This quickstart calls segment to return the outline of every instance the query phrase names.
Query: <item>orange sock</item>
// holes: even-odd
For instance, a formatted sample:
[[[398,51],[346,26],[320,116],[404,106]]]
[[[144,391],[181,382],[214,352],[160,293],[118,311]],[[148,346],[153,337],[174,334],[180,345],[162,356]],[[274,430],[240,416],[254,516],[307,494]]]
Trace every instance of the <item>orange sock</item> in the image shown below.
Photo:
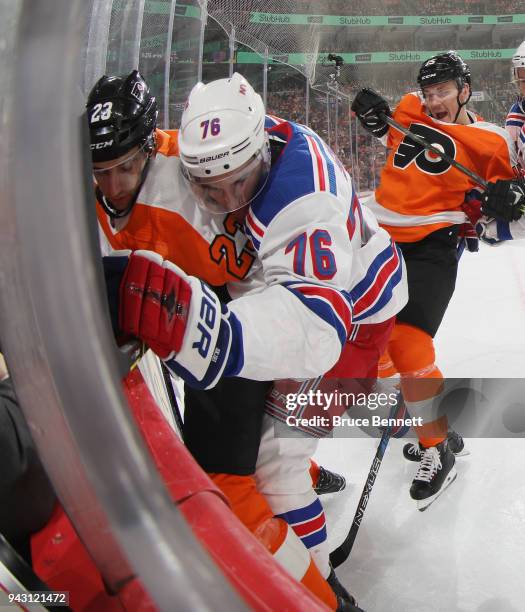
[[[388,378],[396,375],[398,372],[387,350],[381,355],[378,365],[378,378]]]
[[[433,446],[443,441],[447,437],[448,421],[447,416],[429,415],[431,403],[442,391],[444,387],[442,373],[435,364],[435,351],[432,337],[419,328],[403,323],[396,323],[395,327],[389,342],[389,354],[401,376],[401,388],[408,411],[412,417],[419,417],[418,412],[423,411],[427,408],[423,425],[414,428],[422,445],[426,447]]]
[[[310,466],[309,470],[310,476],[312,480],[312,486],[315,487],[318,481],[320,473],[320,469],[318,464],[310,458]]]
[[[336,596],[327,581],[323,578],[309,552],[290,526],[283,520],[274,516],[264,496],[257,490],[254,478],[250,476],[239,476],[219,473],[208,474],[229,500],[233,512],[285,569],[289,573],[313,593],[332,610],[336,610],[337,606]]]

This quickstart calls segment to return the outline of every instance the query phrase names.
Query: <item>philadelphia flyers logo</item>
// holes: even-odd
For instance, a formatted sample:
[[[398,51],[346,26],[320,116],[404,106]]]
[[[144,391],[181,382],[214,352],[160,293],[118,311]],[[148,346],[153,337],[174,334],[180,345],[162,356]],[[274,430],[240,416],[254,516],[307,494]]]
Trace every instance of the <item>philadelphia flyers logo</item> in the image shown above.
[[[394,167],[405,169],[412,163],[415,163],[418,168],[422,171],[429,174],[437,175],[445,173],[451,166],[449,162],[441,158],[434,153],[425,149],[424,147],[412,140],[409,136],[406,136],[400,143],[394,155],[393,163]],[[446,134],[436,129],[423,124],[413,123],[409,128],[411,132],[422,137],[429,143],[455,160],[456,150],[456,145],[453,139]]]

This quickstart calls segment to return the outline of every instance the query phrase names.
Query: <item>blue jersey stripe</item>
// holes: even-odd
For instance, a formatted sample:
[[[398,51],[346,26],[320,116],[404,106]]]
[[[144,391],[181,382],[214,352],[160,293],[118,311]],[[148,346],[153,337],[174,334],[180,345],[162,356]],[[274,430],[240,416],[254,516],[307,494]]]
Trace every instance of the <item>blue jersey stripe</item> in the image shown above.
[[[507,120],[506,125],[507,126],[511,126],[520,127],[524,125],[525,120],[520,121],[516,120]]]
[[[305,547],[309,549],[322,543],[327,540],[327,536],[326,527],[324,527],[313,534],[306,536],[300,538],[303,543]]]
[[[502,240],[511,240],[513,239],[510,231],[509,224],[508,222],[497,220],[497,234],[499,239]]]
[[[307,506],[276,515],[277,517],[282,518],[291,525],[293,525],[307,521],[317,517],[324,511],[319,500],[317,499]]]
[[[247,236],[248,237],[249,237],[256,251],[259,251],[260,247],[260,242],[254,233],[250,229],[246,224],[245,226],[245,232]]]
[[[402,269],[399,265],[394,275],[390,278],[389,282],[385,285],[380,297],[370,309],[365,311],[354,318],[356,322],[360,321],[367,317],[371,316],[381,310],[392,298],[394,290],[401,280],[402,276]]]
[[[336,330],[339,339],[342,345],[345,344],[347,336],[347,331],[340,319],[335,309],[325,300],[312,296],[306,296],[299,291],[292,288],[283,283],[283,285],[297,297],[306,307],[317,315]]]
[[[394,252],[392,249],[393,243],[385,249],[375,258],[370,266],[364,279],[353,288],[350,292],[351,299],[354,311],[354,321],[359,321],[377,312],[391,299],[394,289],[398,284],[402,277],[402,255],[397,245]],[[370,296],[374,298],[368,305],[366,303]],[[364,304],[358,303],[364,300]]]
[[[352,304],[355,304],[368,290],[373,283],[379,271],[382,267],[392,256],[392,246],[390,243],[385,249],[376,256],[369,267],[365,276],[351,291]],[[397,253],[400,253],[399,249]]]
[[[315,140],[318,145],[322,155],[326,162],[329,181],[330,192],[335,195],[337,195],[337,188],[335,172],[335,166],[330,154],[328,153],[324,144],[322,140],[315,133],[311,133],[311,137]]]

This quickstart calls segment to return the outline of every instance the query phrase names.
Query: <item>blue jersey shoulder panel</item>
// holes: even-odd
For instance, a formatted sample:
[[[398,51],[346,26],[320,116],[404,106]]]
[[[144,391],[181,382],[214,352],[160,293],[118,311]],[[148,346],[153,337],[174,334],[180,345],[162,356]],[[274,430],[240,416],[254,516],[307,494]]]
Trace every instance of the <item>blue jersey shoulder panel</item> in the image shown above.
[[[335,163],[333,154],[321,138],[307,127],[291,122],[281,120],[271,117],[267,117],[265,126],[270,139],[275,138],[285,143],[281,152],[277,159],[273,161],[266,185],[261,193],[251,204],[251,213],[263,227],[267,227],[275,216],[287,206],[299,198],[317,191],[330,191],[336,195]]]
[[[512,106],[509,111],[507,116],[506,123],[507,126],[513,126],[520,127],[523,125],[525,118],[525,98],[519,98]]]

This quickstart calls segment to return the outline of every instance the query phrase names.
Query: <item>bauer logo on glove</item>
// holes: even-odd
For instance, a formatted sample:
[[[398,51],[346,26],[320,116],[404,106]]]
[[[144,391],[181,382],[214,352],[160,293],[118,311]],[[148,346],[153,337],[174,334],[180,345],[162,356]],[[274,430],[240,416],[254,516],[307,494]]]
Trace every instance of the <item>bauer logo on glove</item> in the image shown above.
[[[145,342],[166,364],[173,371],[195,388],[209,388],[215,385],[222,375],[233,375],[237,373],[232,365],[231,372],[224,372],[232,355],[232,364],[238,363],[236,350],[232,352],[232,346],[242,346],[242,342],[233,343],[232,324],[236,324],[236,318],[219,300],[211,288],[197,278],[187,275],[178,267],[155,253],[148,251],[137,251],[132,253],[122,267],[122,257],[119,262],[120,280],[118,295],[118,329],[120,335],[132,336]],[[114,312],[116,308],[114,287],[108,286],[108,296],[110,300],[110,309]],[[105,268],[115,268],[104,261]],[[117,275],[112,274],[113,281]]]

